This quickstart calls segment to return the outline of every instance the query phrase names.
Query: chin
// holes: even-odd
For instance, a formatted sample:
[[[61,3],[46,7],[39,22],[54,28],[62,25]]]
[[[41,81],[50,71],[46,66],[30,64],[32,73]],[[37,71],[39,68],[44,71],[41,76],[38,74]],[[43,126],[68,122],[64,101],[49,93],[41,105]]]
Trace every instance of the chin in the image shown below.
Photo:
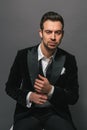
[[[57,47],[49,47],[48,49],[51,51],[55,51]]]

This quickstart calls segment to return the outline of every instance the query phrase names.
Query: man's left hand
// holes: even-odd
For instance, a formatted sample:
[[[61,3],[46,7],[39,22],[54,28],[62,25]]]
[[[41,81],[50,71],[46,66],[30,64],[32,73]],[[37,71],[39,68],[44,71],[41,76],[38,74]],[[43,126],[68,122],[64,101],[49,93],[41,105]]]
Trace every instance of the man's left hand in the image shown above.
[[[34,87],[36,91],[36,92],[40,93],[47,94],[50,92],[52,87],[47,78],[42,76],[39,74],[37,79],[35,81]]]

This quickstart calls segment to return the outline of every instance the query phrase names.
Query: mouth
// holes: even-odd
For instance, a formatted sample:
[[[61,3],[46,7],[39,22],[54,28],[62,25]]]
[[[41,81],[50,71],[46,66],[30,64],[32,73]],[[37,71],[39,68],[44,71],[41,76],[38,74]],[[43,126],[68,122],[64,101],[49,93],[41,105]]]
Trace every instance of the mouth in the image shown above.
[[[54,47],[55,45],[56,47],[56,43],[52,42],[49,42],[49,45]]]

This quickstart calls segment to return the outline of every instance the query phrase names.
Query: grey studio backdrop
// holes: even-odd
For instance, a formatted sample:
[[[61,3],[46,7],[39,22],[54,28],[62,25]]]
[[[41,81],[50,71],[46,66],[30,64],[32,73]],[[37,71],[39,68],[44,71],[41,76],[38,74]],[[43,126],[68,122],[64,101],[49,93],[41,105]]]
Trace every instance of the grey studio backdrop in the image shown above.
[[[51,10],[59,12],[64,17],[65,23],[65,31],[64,38],[61,45],[59,46],[66,50],[75,55],[76,57],[79,72],[78,74],[80,89],[80,96],[79,100],[76,105],[70,107],[73,119],[78,129],[79,130],[87,130],[87,93],[87,50],[87,12],[87,0],[0,0],[0,52],[0,130],[9,130],[10,127],[13,122],[13,116],[15,104],[15,101],[8,96],[5,92],[5,84],[8,78],[9,72],[17,52],[17,50],[28,47],[32,45],[39,44],[40,40],[38,33],[40,19],[43,13],[47,11],[51,11]]]

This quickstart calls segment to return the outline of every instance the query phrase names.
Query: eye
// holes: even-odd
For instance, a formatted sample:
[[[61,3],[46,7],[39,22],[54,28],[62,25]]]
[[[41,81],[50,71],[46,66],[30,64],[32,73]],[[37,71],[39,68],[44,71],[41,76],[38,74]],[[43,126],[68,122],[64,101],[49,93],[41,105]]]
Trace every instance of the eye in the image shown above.
[[[61,30],[59,30],[55,32],[55,34],[60,35],[64,32]]]
[[[44,31],[48,34],[51,34],[53,32],[49,30]]]

